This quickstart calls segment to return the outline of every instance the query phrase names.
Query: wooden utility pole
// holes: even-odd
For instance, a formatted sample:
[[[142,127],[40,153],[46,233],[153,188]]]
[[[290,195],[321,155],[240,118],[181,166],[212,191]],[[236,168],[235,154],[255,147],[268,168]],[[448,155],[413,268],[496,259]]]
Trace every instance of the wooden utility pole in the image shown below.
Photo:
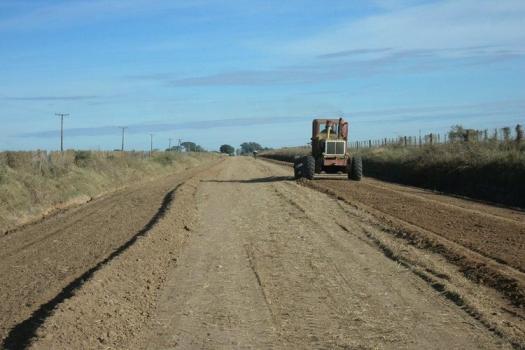
[[[121,148],[122,153],[124,150],[124,146],[125,134],[125,130],[129,127],[119,127],[122,131]]]
[[[55,115],[60,117],[61,121],[61,152],[63,152],[63,125],[64,117],[69,116],[69,114],[61,113],[55,113]]]
[[[150,157],[152,156],[153,148],[153,134],[150,134]]]
[[[171,150],[172,138],[169,138],[169,145],[168,150]]]

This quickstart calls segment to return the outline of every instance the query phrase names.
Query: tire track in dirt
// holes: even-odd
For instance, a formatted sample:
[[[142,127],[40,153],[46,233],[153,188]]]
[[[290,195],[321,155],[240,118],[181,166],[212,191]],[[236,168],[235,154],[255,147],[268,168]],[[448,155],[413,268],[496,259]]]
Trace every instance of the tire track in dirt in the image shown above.
[[[486,215],[477,210],[463,208],[439,201],[433,201],[410,194],[406,195],[399,191],[387,189],[366,183],[358,184],[350,184],[346,181],[323,180],[310,183],[313,187],[326,189],[355,202],[361,202],[370,207],[437,234],[449,240],[464,246],[484,256],[500,263],[508,265],[522,272],[525,272],[525,256],[519,253],[525,248],[525,214],[521,216],[521,221],[509,219],[487,213]]]
[[[67,290],[75,288],[81,277],[102,264],[131,239],[151,226],[153,217],[157,216],[165,202],[167,193],[186,179],[208,168],[211,165],[202,165],[196,168],[152,182],[136,185],[108,196],[94,200],[87,204],[58,214],[32,225],[28,225],[5,236],[0,238],[0,255],[3,259],[0,268],[0,295],[2,299],[0,306],[0,341],[4,340],[11,328],[20,323],[15,334],[23,334],[31,322],[46,314],[46,310],[53,306],[68,294]],[[16,338],[14,332],[12,339]]]
[[[390,226],[392,234],[403,237],[410,243],[443,255],[460,267],[465,275],[476,283],[482,283],[498,290],[518,309],[518,314],[522,314],[525,303],[525,274],[523,270],[525,255],[521,253],[525,248],[525,213],[517,210],[491,206],[454,197],[450,197],[415,188],[385,183],[375,180],[367,180],[362,183],[349,182],[345,180],[321,179],[313,181],[304,181],[302,184],[330,195],[367,211]],[[271,163],[289,166],[288,163],[271,161]]]
[[[93,274],[72,297],[59,304],[38,330],[36,341],[31,343],[31,349],[66,349],[79,348],[102,349],[142,348],[147,349],[174,348],[225,349],[237,348],[404,349],[508,349],[512,346],[444,297],[418,275],[419,270],[428,266],[438,275],[448,276],[449,283],[456,283],[458,274],[437,257],[395,240],[373,216],[324,194],[298,184],[285,175],[287,170],[247,158],[231,158],[200,177],[194,177],[177,190],[174,201],[165,214],[147,234]],[[391,249],[393,255],[404,254],[418,263],[427,262],[421,266],[410,260],[407,267],[386,255],[372,239]]]
[[[195,218],[195,195],[202,171],[194,174],[176,186],[166,197],[165,204],[143,234],[133,239],[106,263],[87,277],[72,296],[56,306],[36,331],[36,337],[30,340],[29,349],[74,349],[78,348],[101,349],[137,348],[136,341],[147,328],[148,322],[156,307],[160,288],[164,284],[169,267],[175,265],[180,251],[190,236]],[[216,172],[220,164],[205,170],[210,173]]]
[[[88,280],[92,278],[94,274],[114,259],[119,256],[135,243],[137,240],[147,234],[164,216],[174,198],[174,194],[182,184],[180,184],[166,194],[158,211],[142,230],[137,233],[121,246],[115,250],[107,257],[98,263],[66,286],[61,292],[48,302],[40,306],[37,310],[32,313],[31,317],[16,325],[9,333],[2,344],[5,349],[17,349],[26,348],[36,335],[38,329],[52,313],[56,307],[67,299],[71,298],[80,287]]]
[[[369,349],[376,348],[440,349],[445,348],[484,349],[511,348],[507,342],[495,336],[476,320],[444,298],[408,269],[389,259],[374,245],[357,238],[365,235],[362,225],[379,234],[379,230],[358,215],[350,216],[341,209],[338,202],[323,194],[298,185],[288,177],[251,159],[235,158],[228,161],[228,170],[218,178],[205,181],[199,192],[199,225],[179,259],[179,263],[168,279],[160,302],[162,306],[151,335],[144,340],[147,349],[172,348],[227,349],[232,348],[314,348],[318,349],[351,348]]]
[[[357,199],[346,194],[344,188],[357,185],[346,181],[338,181],[341,191],[328,190],[324,186],[325,180],[301,182],[308,187],[327,193],[338,200],[348,215],[356,215],[356,210],[361,217],[373,215],[369,220],[377,221],[385,234],[389,235],[378,240],[377,236],[369,233],[364,237],[384,252],[385,256],[410,266],[416,274],[428,282],[432,287],[455,303],[475,318],[479,320],[490,330],[512,342],[515,347],[520,349],[525,347],[525,326],[522,307],[510,306],[508,300],[512,303],[523,293],[523,284],[519,284],[515,278],[521,279],[521,272],[484,257],[437,235],[376,210],[364,204]],[[423,249],[423,255],[426,250],[436,253],[438,262],[441,255],[448,259],[436,265],[424,258],[414,256],[421,255],[416,249]],[[506,300],[486,289],[480,287],[479,282],[501,292]],[[275,174],[290,172],[285,168],[277,169],[272,163],[267,163]],[[450,262],[451,266],[446,274],[436,271]],[[406,243],[413,247],[408,255]],[[511,216],[516,214],[511,209]],[[504,210],[497,207],[497,211]]]
[[[525,305],[525,274],[521,271],[510,266],[506,263],[488,256],[461,244],[449,239],[421,224],[417,225],[398,217],[387,211],[380,210],[358,201],[348,195],[342,194],[323,184],[307,182],[306,186],[316,189],[364,210],[372,214],[377,218],[387,223],[392,234],[405,239],[409,243],[433,252],[439,253],[458,266],[466,277],[477,283],[482,283],[498,291],[510,301],[513,306],[522,312]]]

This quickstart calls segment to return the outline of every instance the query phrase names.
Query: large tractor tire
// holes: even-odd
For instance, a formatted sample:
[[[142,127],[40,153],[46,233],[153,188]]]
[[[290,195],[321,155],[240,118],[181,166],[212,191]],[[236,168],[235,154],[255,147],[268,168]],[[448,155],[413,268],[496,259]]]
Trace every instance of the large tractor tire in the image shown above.
[[[307,178],[307,179],[311,180],[314,178],[316,165],[315,162],[315,158],[311,156],[307,156],[303,158],[303,177]]]
[[[359,181],[362,179],[363,175],[363,171],[362,158],[358,156],[356,156],[351,158],[348,171],[348,178],[355,181]]]
[[[315,160],[315,173],[320,175],[323,169],[323,163],[324,163],[322,158],[319,158]]]
[[[303,164],[304,166],[303,158],[295,158],[294,161],[294,178],[296,179],[300,179],[303,175]]]

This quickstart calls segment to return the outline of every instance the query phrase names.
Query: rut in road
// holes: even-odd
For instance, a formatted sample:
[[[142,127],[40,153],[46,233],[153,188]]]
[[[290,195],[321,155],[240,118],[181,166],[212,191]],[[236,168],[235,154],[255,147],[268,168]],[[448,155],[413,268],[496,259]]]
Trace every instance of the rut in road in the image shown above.
[[[323,194],[302,186],[276,173],[260,162],[244,158],[237,158],[226,161],[219,176],[206,178],[200,184],[196,198],[199,218],[196,228],[169,275],[161,295],[150,333],[137,342],[147,349],[190,348],[208,349],[253,348],[342,348],[481,349],[510,348],[509,344],[497,337],[469,315],[444,298],[408,269],[387,258],[376,247],[359,237],[379,229],[359,217],[359,213]]]
[[[150,182],[137,184],[74,209],[64,212],[32,225],[29,225],[0,238],[0,257],[3,261],[0,265],[0,295],[2,299],[0,306],[0,341],[4,341],[10,330],[12,338],[23,338],[29,328],[35,329],[34,320],[39,320],[42,315],[48,314],[55,305],[69,295],[68,290],[75,289],[80,282],[79,278],[95,270],[133,237],[149,228],[162,207],[167,194],[186,179],[209,167],[210,163],[187,171]],[[11,329],[18,324],[17,331]]]

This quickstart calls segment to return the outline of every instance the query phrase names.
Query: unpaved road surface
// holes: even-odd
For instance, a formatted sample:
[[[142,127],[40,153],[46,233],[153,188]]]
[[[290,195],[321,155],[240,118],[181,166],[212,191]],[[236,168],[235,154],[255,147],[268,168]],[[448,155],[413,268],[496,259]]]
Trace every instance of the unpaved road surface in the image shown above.
[[[469,278],[458,264],[449,260],[443,251],[430,250],[400,236],[402,221],[410,226],[406,234],[438,235],[411,223],[401,214],[394,216],[392,209],[386,214],[363,199],[334,198],[328,190],[338,182],[327,183],[323,193],[310,187],[323,186],[323,180],[297,184],[290,176],[290,169],[279,165],[247,158],[232,158],[207,169],[159,184],[157,192],[145,187],[136,189],[138,197],[151,202],[150,215],[158,218],[144,228],[143,237],[136,243],[120,248],[125,238],[107,243],[114,231],[130,231],[127,239],[138,231],[130,223],[138,210],[127,208],[129,219],[115,217],[116,226],[109,230],[111,205],[89,204],[100,209],[91,220],[104,218],[105,232],[98,236],[88,228],[71,230],[53,244],[44,232],[38,242],[51,242],[41,250],[31,251],[41,261],[58,259],[60,264],[41,267],[34,263],[30,266],[40,272],[31,275],[38,281],[41,274],[55,276],[62,266],[69,271],[73,266],[88,267],[58,256],[69,251],[79,254],[73,241],[80,235],[85,245],[99,244],[99,249],[108,252],[119,248],[121,253],[106,261],[75,288],[75,293],[60,299],[38,322],[38,327],[14,327],[25,314],[11,311],[2,321],[7,336],[6,348],[63,349],[79,348],[122,349],[307,349],[506,349],[523,347],[525,326],[522,308],[501,291]],[[1,276],[11,278],[8,287],[0,290],[2,299],[10,296],[4,310],[23,309],[28,294],[25,287],[29,282],[23,278],[17,283],[15,265],[31,263],[31,255],[19,255],[32,240],[23,245],[6,242],[4,256],[19,257],[0,269]],[[454,204],[480,216],[493,215],[520,228],[521,213],[474,203],[463,201]],[[450,244],[459,245],[443,250],[459,253],[470,249],[482,259],[492,259],[491,254],[479,254],[478,250],[445,237]],[[495,260],[496,267],[518,279],[522,277],[519,265]],[[448,197],[436,199],[417,194],[417,205],[446,201]],[[41,283],[38,288],[52,296],[60,287],[52,289]],[[364,185],[339,181],[337,189]],[[396,188],[401,196],[416,195],[409,189]],[[162,204],[167,191],[172,191],[166,206]],[[117,207],[121,200],[116,195],[110,202]],[[146,192],[157,193],[153,198],[144,198]],[[400,204],[410,209],[410,200]],[[35,304],[46,299],[34,297]],[[90,213],[87,205],[80,213]],[[162,215],[154,214],[161,207]]]
[[[154,223],[156,214],[162,206],[168,192],[189,177],[208,166],[197,168],[153,182],[137,185],[91,202],[86,205],[61,213],[36,224],[25,227],[0,238],[0,338],[4,338],[13,326],[25,320],[33,313],[44,314],[65,296],[58,296],[79,283],[79,278],[90,270],[95,268],[134,236],[148,230]]]
[[[420,189],[394,185],[371,179],[367,179],[356,185],[343,180],[329,180],[319,181],[314,185],[337,191],[342,196],[351,200],[364,203],[376,209],[433,232],[445,238],[465,246],[485,256],[517,269],[525,273],[525,213],[523,212],[484,205],[462,199],[445,196]]]

